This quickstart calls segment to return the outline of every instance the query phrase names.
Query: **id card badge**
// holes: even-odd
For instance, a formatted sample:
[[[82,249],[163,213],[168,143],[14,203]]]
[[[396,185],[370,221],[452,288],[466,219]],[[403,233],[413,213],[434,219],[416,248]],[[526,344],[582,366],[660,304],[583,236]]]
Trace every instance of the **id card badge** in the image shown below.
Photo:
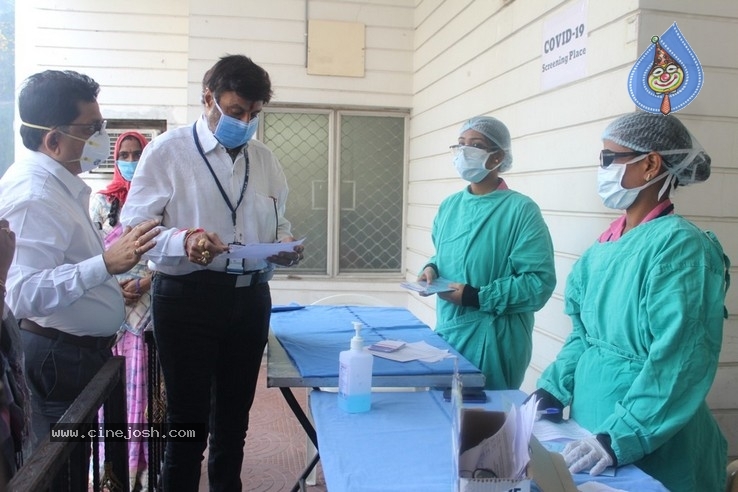
[[[245,259],[234,259],[228,258],[226,264],[226,272],[230,274],[241,275],[245,273],[244,262],[245,264]],[[233,242],[228,244],[228,246],[235,245],[243,245],[239,242]]]

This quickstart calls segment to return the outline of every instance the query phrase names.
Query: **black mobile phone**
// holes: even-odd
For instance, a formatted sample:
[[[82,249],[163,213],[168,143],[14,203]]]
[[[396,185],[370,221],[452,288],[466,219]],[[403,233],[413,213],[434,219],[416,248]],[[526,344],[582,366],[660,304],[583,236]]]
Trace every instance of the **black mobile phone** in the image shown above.
[[[485,403],[487,400],[487,396],[483,388],[479,387],[462,387],[462,403]],[[443,397],[445,401],[451,401],[451,388],[445,388],[443,392]]]

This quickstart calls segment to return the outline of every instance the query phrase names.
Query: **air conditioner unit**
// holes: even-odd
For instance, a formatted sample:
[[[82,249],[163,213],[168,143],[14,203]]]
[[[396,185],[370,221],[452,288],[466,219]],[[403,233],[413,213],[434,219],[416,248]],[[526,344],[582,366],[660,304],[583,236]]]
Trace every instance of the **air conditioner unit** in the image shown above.
[[[149,142],[161,133],[158,129],[144,128],[120,129],[112,129],[108,128],[106,130],[110,138],[110,157],[97,168],[91,171],[92,173],[113,174],[115,164],[113,158],[115,143],[121,134],[131,131],[135,131],[143,135],[147,140]]]

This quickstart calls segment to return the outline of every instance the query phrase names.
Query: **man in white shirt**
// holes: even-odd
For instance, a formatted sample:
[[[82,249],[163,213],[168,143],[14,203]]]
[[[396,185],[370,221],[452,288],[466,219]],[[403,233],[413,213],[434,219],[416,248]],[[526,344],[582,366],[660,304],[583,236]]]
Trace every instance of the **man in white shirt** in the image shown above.
[[[109,140],[96,98],[100,87],[91,77],[74,72],[49,70],[29,76],[19,95],[20,134],[27,149],[0,179],[0,217],[7,219],[16,236],[16,254],[7,279],[7,302],[20,321],[28,381],[32,396],[33,417],[32,421],[35,445],[49,434],[50,428],[63,414],[105,362],[112,354],[110,348],[124,319],[124,303],[122,294],[114,275],[126,272],[138,262],[141,255],[153,247],[157,221],[148,221],[126,232],[107,252],[87,212],[91,189],[77,175],[98,165],[109,155]],[[75,490],[86,490],[86,475],[71,480],[83,480]],[[88,450],[72,459],[87,459]]]
[[[203,83],[203,115],[193,125],[167,131],[146,146],[137,167],[121,218],[123,225],[134,225],[146,220],[161,220],[162,231],[154,248],[146,254],[153,272],[153,314],[154,334],[166,389],[168,423],[177,426],[197,425],[210,429],[208,474],[211,492],[242,490],[240,475],[249,415],[268,332],[271,304],[269,285],[274,265],[291,266],[302,260],[302,245],[265,259],[229,260],[224,257],[230,243],[250,244],[293,241],[290,224],[284,217],[288,188],[282,168],[273,153],[262,143],[251,139],[258,126],[258,115],[271,97],[271,84],[267,72],[243,55],[223,56],[206,74]],[[195,442],[167,440],[162,476],[163,491],[197,492],[206,440],[203,435]]]

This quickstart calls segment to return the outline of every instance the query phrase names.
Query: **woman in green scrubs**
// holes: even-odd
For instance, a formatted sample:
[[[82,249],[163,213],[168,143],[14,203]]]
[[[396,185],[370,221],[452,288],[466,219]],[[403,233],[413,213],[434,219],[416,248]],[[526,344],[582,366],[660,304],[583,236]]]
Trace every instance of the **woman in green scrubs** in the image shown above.
[[[433,224],[432,238],[436,253],[431,257],[418,278],[431,282],[440,276],[452,282],[453,292],[438,294],[436,331],[485,374],[487,390],[519,389],[531,358],[534,312],[540,309],[551,296],[556,282],[554,268],[552,241],[538,206],[529,198],[509,188],[499,174],[510,169],[512,162],[510,135],[505,125],[493,117],[475,117],[461,127],[457,145],[452,146],[455,167],[461,178],[470,183],[463,190],[447,198],[441,204]]]
[[[675,211],[668,194],[673,188],[707,180],[710,173],[710,158],[677,117],[638,112],[618,118],[605,129],[598,176],[599,193],[606,207],[626,210],[576,262],[566,282],[565,311],[572,318],[573,329],[555,361],[542,373],[536,393],[543,407],[570,407],[570,416],[595,436],[568,444],[563,454],[572,472],[588,471],[595,476],[607,467],[633,463],[674,491],[722,491],[725,485],[727,444],[705,401],[716,373],[721,346],[729,263],[714,233],[702,231]]]

